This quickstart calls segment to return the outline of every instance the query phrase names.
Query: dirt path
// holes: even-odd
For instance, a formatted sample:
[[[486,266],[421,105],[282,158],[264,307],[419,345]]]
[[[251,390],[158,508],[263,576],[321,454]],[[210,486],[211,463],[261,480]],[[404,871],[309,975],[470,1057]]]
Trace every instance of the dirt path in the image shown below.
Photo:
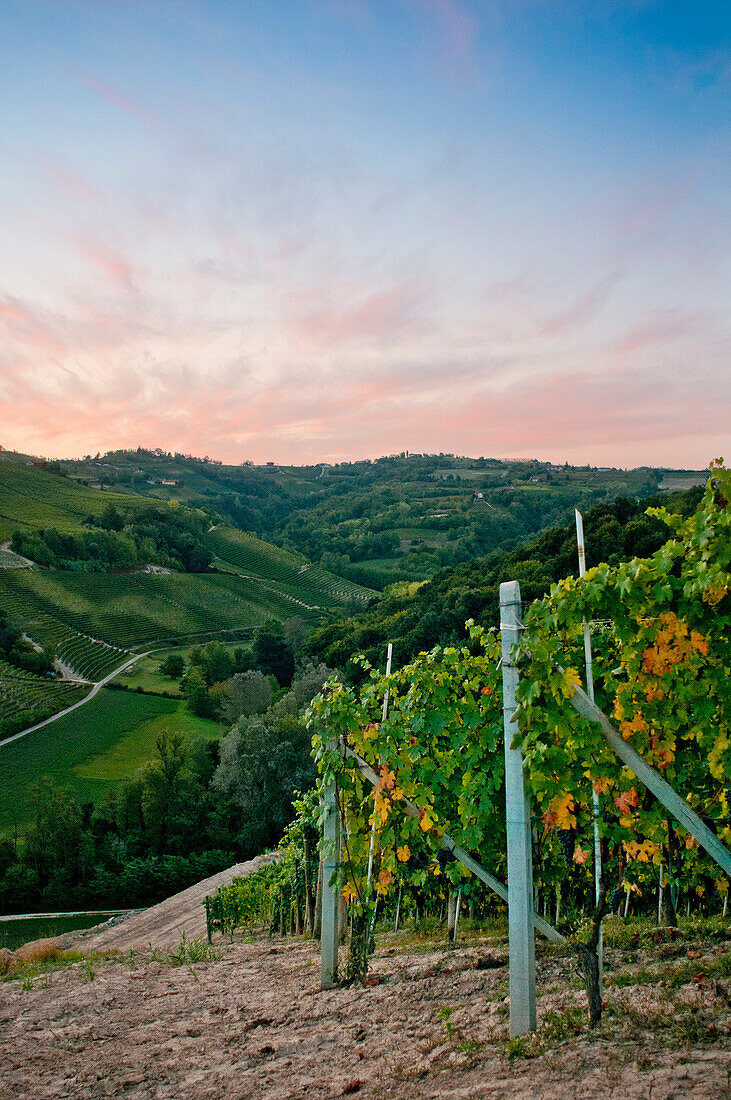
[[[703,1036],[704,1028],[685,1038],[647,1023],[663,1006],[663,990],[624,988],[607,992],[612,1015],[606,1031],[590,1037],[585,1030],[584,995],[575,988],[572,960],[545,956],[539,967],[539,1019],[563,1021],[548,1047],[533,1057],[509,1057],[506,1016],[507,958],[499,941],[474,940],[456,948],[417,940],[407,944],[387,934],[380,939],[370,985],[320,992],[318,957],[313,942],[263,938],[250,942],[222,943],[220,960],[174,968],[141,956],[98,964],[95,973],[80,965],[56,972],[24,989],[19,981],[0,983],[0,1097],[4,1100],[95,1100],[106,1096],[141,1100],[324,1100],[352,1094],[375,1100],[728,1100],[731,1054],[727,1038]],[[728,1018],[728,1009],[712,983],[681,989],[698,1020]],[[570,1021],[580,1016],[579,1035]]]
[[[65,681],[76,682],[82,684],[89,684],[90,682],[82,677],[69,665],[63,661],[59,656],[54,659],[54,667],[59,674],[61,679]]]
[[[10,540],[7,540],[0,543],[0,550],[12,555],[22,564],[19,566],[13,565],[9,566],[7,565],[4,567],[27,568],[34,568],[36,564],[32,560],[12,550]]]
[[[150,908],[134,914],[122,922],[100,930],[90,929],[82,933],[74,932],[60,936],[56,941],[63,948],[78,944],[86,951],[118,950],[126,953],[132,948],[146,949],[150,948],[170,949],[178,945],[184,932],[188,941],[206,937],[204,898],[213,893],[218,886],[230,883],[234,877],[243,877],[276,858],[278,853],[268,853],[247,862],[238,864],[210,877]]]

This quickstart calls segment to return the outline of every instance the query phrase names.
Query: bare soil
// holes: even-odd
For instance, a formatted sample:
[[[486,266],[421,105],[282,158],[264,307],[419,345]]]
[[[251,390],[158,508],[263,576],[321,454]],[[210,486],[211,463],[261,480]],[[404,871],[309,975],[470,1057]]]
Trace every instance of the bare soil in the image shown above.
[[[423,1100],[478,1098],[596,1100],[730,1100],[731,1022],[729,983],[702,976],[727,945],[698,945],[691,954],[681,945],[632,955],[632,965],[676,967],[698,964],[698,974],[684,985],[662,980],[607,989],[605,1021],[593,1036],[586,1033],[585,996],[576,982],[572,959],[550,947],[539,950],[540,1031],[522,1050],[507,1042],[507,949],[501,938],[472,934],[456,947],[410,934],[382,934],[366,986],[319,991],[319,958],[313,940],[260,937],[231,943],[219,939],[220,959],[175,968],[146,951],[97,962],[93,978],[83,962],[37,979],[29,989],[19,981],[0,983],[0,1098],[127,1097],[154,1100],[249,1098],[322,1100],[345,1095]],[[618,951],[610,966],[624,961]]]

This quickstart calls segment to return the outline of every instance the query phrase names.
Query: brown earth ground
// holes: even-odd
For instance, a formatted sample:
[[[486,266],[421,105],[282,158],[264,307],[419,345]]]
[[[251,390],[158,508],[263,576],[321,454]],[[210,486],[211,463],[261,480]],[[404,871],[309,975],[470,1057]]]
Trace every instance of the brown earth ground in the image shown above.
[[[566,950],[539,945],[539,1032],[532,1039],[507,1041],[507,950],[503,934],[467,933],[456,947],[411,930],[380,935],[367,986],[319,991],[319,958],[312,940],[259,937],[228,942],[217,937],[213,959],[179,966],[160,949],[90,958],[50,973],[0,983],[0,1097],[10,1099],[126,1097],[154,1100],[329,1098],[352,1095],[410,1100],[487,1098],[719,1100],[731,1098],[731,1005],[727,963],[730,943],[657,936],[637,946],[607,948],[608,973],[630,984],[608,985],[604,1022],[593,1036],[586,1033],[585,997]],[[85,951],[96,935],[81,941]]]

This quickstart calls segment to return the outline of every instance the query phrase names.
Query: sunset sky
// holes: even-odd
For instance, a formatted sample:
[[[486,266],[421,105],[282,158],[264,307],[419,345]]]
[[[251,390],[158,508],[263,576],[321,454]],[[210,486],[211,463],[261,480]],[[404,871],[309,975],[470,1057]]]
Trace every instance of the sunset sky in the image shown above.
[[[0,444],[61,458],[137,444],[214,456],[227,461],[329,462],[407,450],[601,464],[702,467],[719,454],[731,459],[731,371],[729,367],[729,0],[3,0],[0,21]]]

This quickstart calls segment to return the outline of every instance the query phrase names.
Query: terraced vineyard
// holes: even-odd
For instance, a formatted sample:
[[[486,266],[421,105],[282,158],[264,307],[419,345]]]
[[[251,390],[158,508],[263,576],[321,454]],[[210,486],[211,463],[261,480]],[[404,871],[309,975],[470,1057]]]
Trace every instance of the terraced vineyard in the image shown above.
[[[80,574],[55,571],[28,570],[0,573],[0,600],[31,637],[54,646],[59,656],[84,676],[97,679],[123,661],[126,652],[147,646],[250,631],[270,617],[287,618],[296,612],[308,618],[314,614],[272,587],[235,574]]]
[[[71,705],[79,700],[89,690],[82,685],[67,681],[52,681],[18,669],[0,660],[0,735],[8,719],[20,714],[24,716],[22,724],[33,723],[36,711],[39,721],[45,716]]]
[[[286,551],[233,528],[222,526],[209,533],[209,544],[217,555],[219,566],[234,569],[242,574],[268,582],[303,606],[314,610],[340,608],[350,605],[363,606],[375,595],[373,591],[334,575],[308,561],[305,557]]]
[[[65,617],[64,612],[43,590],[47,575],[34,570],[0,571],[0,603],[29,636],[44,646],[52,648],[60,659],[82,678],[96,682],[122,663],[127,655],[125,650],[93,636],[82,627],[76,627]],[[41,681],[50,686],[54,685],[52,681]]]

